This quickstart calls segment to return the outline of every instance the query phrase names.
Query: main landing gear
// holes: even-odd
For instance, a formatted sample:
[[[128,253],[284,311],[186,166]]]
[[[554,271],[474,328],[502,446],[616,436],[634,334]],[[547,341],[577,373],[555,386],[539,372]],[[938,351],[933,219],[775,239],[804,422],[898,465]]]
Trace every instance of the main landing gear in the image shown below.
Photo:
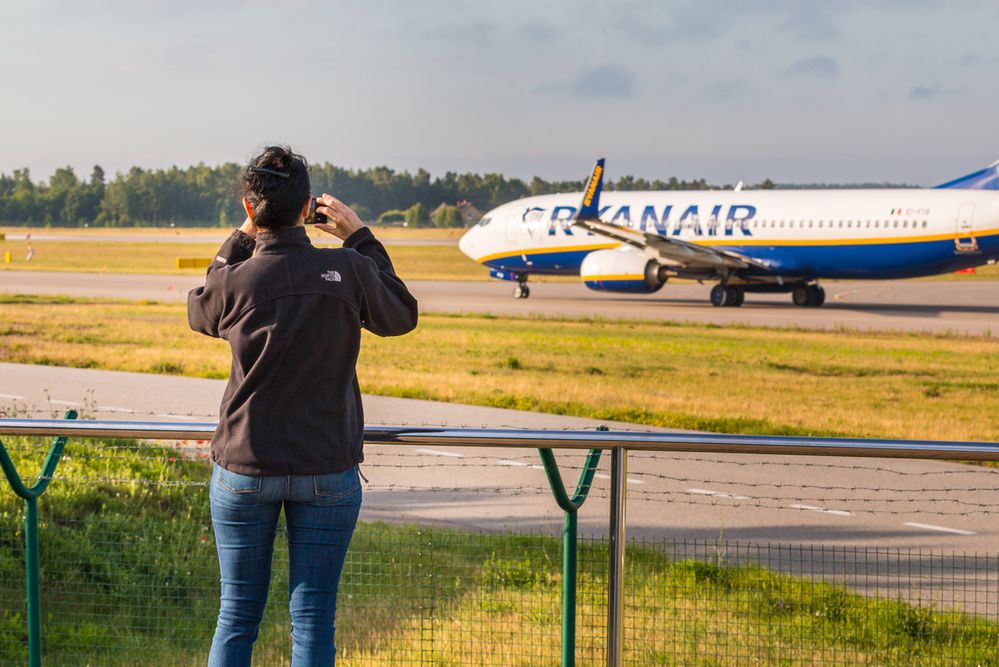
[[[716,285],[711,289],[710,296],[711,304],[716,307],[738,307],[743,305],[746,292],[763,293],[791,293],[793,303],[800,307],[821,307],[825,301],[825,291],[819,284],[801,282],[777,284],[770,283],[762,284],[726,285],[722,283]]]
[[[718,284],[713,287],[710,293],[710,300],[712,305],[716,307],[738,307],[743,304],[745,296],[745,291],[741,287],[735,286],[727,286],[722,284]]]
[[[795,305],[801,307],[819,307],[823,305],[825,301],[825,291],[819,284],[802,284],[795,285],[792,291],[792,300]]]

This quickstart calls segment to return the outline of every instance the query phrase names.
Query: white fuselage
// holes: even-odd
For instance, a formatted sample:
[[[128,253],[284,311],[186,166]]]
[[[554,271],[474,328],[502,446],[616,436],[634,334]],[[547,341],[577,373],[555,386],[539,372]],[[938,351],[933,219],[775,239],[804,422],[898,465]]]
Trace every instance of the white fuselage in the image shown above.
[[[982,264],[999,256],[999,192],[982,190],[927,189],[832,189],[826,190],[676,191],[603,192],[599,219],[638,231],[707,246],[715,246],[754,260],[765,275],[801,278],[896,278],[940,273]],[[493,209],[461,238],[460,249],[470,258],[497,270],[545,274],[577,274],[582,260],[589,252],[619,246],[615,241],[571,225],[582,193],[569,193],[524,198]]]

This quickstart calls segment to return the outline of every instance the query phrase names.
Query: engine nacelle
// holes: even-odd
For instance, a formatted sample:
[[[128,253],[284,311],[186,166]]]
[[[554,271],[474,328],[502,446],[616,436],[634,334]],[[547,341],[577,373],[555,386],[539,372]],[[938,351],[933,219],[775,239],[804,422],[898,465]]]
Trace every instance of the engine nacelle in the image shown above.
[[[580,266],[580,274],[587,287],[593,290],[634,293],[653,293],[661,289],[666,281],[665,277],[661,276],[660,265],[643,253],[627,248],[594,251],[585,256]]]

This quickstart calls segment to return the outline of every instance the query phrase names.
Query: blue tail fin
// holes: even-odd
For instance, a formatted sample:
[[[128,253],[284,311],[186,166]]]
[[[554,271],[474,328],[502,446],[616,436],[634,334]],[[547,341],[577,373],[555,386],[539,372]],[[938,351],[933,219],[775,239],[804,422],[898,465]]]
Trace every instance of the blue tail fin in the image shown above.
[[[937,186],[935,188],[953,189],[999,190],[999,160],[985,168]]]
[[[599,219],[599,213],[600,195],[602,190],[605,159],[601,158],[597,160],[584,188],[582,202],[575,217],[580,220],[595,220]]]

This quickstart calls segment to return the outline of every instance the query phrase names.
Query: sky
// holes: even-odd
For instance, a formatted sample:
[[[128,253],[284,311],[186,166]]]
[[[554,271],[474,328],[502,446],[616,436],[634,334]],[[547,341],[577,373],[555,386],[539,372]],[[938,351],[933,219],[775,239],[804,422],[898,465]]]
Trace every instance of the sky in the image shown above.
[[[932,185],[983,167],[999,157],[999,3],[992,1],[782,1],[600,2],[589,0],[474,0],[464,1],[198,0],[4,0],[0,10],[0,173],[27,166],[37,179],[66,164],[87,176],[95,162],[111,173],[137,165],[151,168],[246,161],[262,144],[287,143],[310,159],[359,168],[383,164],[401,170],[501,172],[509,176],[583,179],[597,156],[606,156],[608,176],[705,178],[710,182],[886,182]]]

